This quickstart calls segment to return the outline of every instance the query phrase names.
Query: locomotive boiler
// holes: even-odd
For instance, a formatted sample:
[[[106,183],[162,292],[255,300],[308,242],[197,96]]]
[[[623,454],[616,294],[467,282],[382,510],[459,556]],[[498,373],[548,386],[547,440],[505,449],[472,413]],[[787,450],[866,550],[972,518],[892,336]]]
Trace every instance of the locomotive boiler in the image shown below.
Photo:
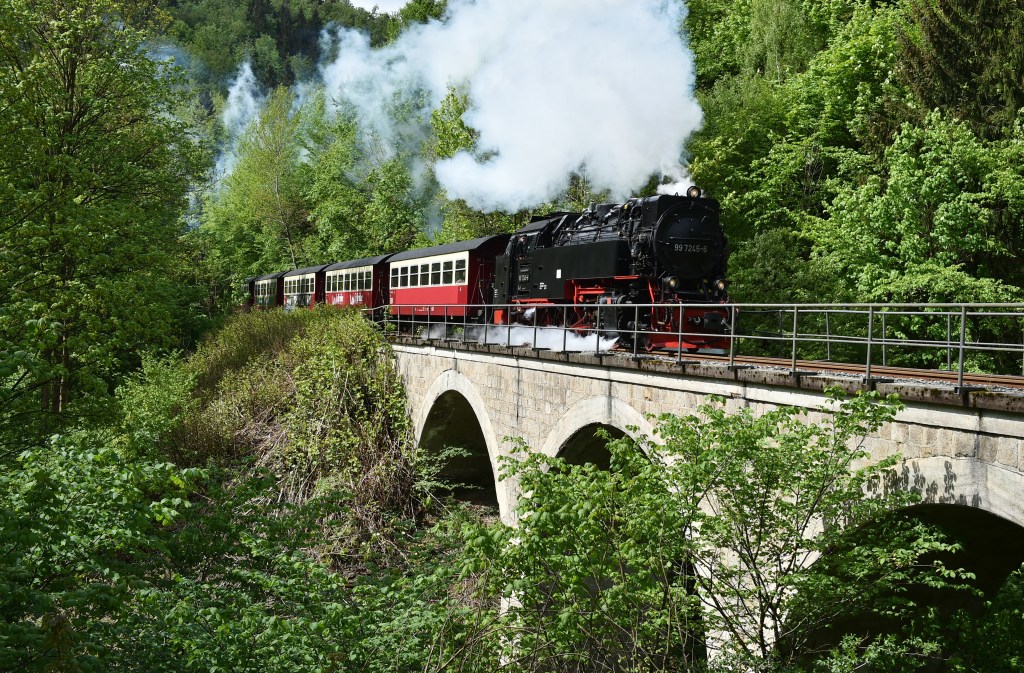
[[[713,306],[727,302],[726,279],[727,244],[720,225],[718,201],[702,197],[700,190],[692,187],[685,196],[659,196],[632,199],[620,204],[593,204],[582,213],[559,212],[539,217],[510,237],[504,254],[496,257],[494,304],[511,306],[494,311],[495,322],[559,325],[579,330],[598,330],[627,344],[636,339],[641,348],[692,350],[724,347],[730,317],[727,311]]]

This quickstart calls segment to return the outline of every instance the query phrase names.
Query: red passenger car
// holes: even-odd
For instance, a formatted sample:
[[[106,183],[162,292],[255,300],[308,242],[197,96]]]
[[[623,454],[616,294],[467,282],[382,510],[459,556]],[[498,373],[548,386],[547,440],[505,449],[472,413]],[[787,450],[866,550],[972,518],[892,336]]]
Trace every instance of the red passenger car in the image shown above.
[[[483,305],[493,300],[495,256],[505,250],[510,235],[503,234],[394,254],[389,260],[390,298],[392,315],[412,317],[466,317],[477,320],[484,318]]]
[[[320,265],[286,272],[283,276],[283,305],[288,310],[299,308],[312,308],[324,301],[324,271],[328,265]]]
[[[284,296],[284,282],[283,277],[286,272],[278,272],[261,276],[254,279],[251,284],[251,307],[258,309],[267,309],[282,305]]]
[[[391,256],[390,254],[332,264],[325,269],[326,303],[338,306],[355,306],[376,309],[388,303],[387,282],[387,261]]]

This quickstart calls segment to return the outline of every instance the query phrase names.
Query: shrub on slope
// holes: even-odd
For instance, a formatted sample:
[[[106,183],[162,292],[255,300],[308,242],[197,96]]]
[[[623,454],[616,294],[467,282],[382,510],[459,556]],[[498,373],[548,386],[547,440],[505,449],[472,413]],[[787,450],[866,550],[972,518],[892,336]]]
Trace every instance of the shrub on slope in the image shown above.
[[[402,388],[388,346],[375,328],[357,313],[328,309],[290,312],[272,311],[239,315],[206,341],[191,358],[147,362],[142,375],[123,389],[124,423],[131,455],[155,454],[186,466],[217,466],[243,472],[262,470],[274,477],[277,500],[301,505],[317,497],[331,497],[343,503],[346,514],[343,525],[332,527],[344,551],[364,542],[386,545],[382,530],[415,514],[413,449]]]

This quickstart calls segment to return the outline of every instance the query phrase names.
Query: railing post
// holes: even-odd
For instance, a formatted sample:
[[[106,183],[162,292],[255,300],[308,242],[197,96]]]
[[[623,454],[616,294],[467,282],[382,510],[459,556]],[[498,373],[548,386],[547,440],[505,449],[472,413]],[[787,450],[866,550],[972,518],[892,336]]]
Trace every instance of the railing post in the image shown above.
[[[563,306],[563,318],[562,322],[563,340],[563,345],[562,352],[564,353],[567,349],[567,334],[568,330],[567,319],[567,306]]]
[[[830,311],[826,307],[825,312],[826,341],[826,361],[832,361],[831,344],[830,321]]]
[[[731,369],[734,365],[735,359],[736,327],[737,310],[735,306],[733,306],[730,313],[730,332],[729,355],[729,366]]]
[[[871,379],[871,365],[873,329],[874,317],[874,307],[872,304],[869,308],[869,314],[867,340],[866,368],[865,373],[865,379]]]
[[[966,304],[961,304],[961,319],[959,343],[958,372],[958,378],[957,387],[962,389],[963,385],[964,373],[965,345],[966,335]]]
[[[777,339],[779,347],[779,356],[780,358],[783,352],[781,349],[781,341],[783,337],[783,317],[782,313],[783,311],[780,307],[777,312],[778,314],[778,339]]]
[[[679,316],[677,324],[677,361],[681,361],[682,346],[684,321],[684,310],[682,304],[679,307]]]
[[[449,313],[449,306],[447,303],[444,307],[444,335],[442,339],[444,341],[446,341],[448,337]],[[428,316],[431,311],[428,307]]]
[[[600,353],[600,341],[601,313],[601,303],[596,303],[595,322],[595,354]]]
[[[639,307],[635,305],[634,310],[634,324],[633,351],[633,356],[635,359],[638,355],[638,344],[639,338],[636,332],[638,326],[639,318]],[[616,312],[616,317],[618,317],[618,312]],[[618,329],[618,325],[616,325],[616,329]]]
[[[795,373],[797,369],[797,344],[798,322],[798,315],[799,311],[797,306],[794,304],[793,309],[792,346],[791,355],[791,363],[792,371]]]
[[[887,355],[886,336],[887,332],[886,325],[886,313],[884,310],[881,315],[882,327],[882,358],[883,362],[882,363],[883,367],[887,365]]]
[[[539,317],[538,319],[539,309],[535,306],[533,310],[534,314],[533,323],[533,333],[532,346],[534,349],[538,348],[538,325]]]
[[[952,344],[951,340],[952,320],[952,313],[947,311],[947,337],[946,341],[947,359],[947,371],[952,371]]]

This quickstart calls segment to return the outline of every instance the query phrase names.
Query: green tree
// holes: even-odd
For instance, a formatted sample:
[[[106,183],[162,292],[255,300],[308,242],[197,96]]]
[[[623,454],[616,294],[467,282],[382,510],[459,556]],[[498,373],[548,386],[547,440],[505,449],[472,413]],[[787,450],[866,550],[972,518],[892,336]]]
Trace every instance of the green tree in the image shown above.
[[[370,35],[372,45],[379,45],[385,41],[394,19],[389,15],[356,7],[346,0],[243,0],[176,0],[167,4],[174,21],[170,31],[176,41],[198,62],[192,72],[204,86],[212,90],[221,90],[242,61],[250,60],[260,81],[269,87],[286,86],[305,79],[312,71],[312,65],[333,55],[322,53],[317,33],[330,25],[360,30]]]
[[[318,138],[311,153],[311,178],[306,189],[309,199],[314,205],[312,216],[323,248],[331,259],[351,259],[394,252],[409,248],[425,228],[425,214],[430,193],[416,184],[410,166],[414,161],[408,152],[392,153],[358,123],[351,111],[343,109],[324,120],[320,129],[313,132]],[[403,111],[392,108],[388,114],[401,115]]]
[[[79,3],[15,0],[0,5],[0,208],[0,280],[6,289],[0,310],[0,430],[17,421],[19,440],[35,437],[32,427],[44,427],[82,403],[89,391],[106,395],[119,376],[137,362],[138,350],[173,345],[176,329],[172,322],[178,291],[167,279],[183,227],[181,217],[189,184],[199,169],[198,156],[186,129],[169,114],[176,96],[172,72],[145,57],[142,45],[149,31],[160,25],[156,3],[145,0],[91,0]]]
[[[79,435],[55,439],[48,447],[26,450],[14,466],[0,467],[0,573],[3,589],[0,593],[0,669],[7,671],[100,670],[123,655],[121,647],[132,634],[119,623],[144,578],[165,549],[159,534],[160,525],[170,524],[187,505],[185,499],[199,473],[179,470],[168,463],[138,461],[127,464],[99,435]]]
[[[1021,217],[1024,213],[1024,174],[1020,171],[1021,137],[1005,142],[987,142],[977,137],[966,124],[936,113],[928,116],[923,127],[905,126],[885,154],[882,173],[859,184],[844,180],[829,208],[831,217],[809,228],[822,263],[851,278],[852,296],[879,301],[1003,301],[1016,299],[1022,279],[1017,261],[1022,243]]]
[[[700,664],[703,641],[717,653],[713,664],[727,670],[787,670],[787,666],[827,656],[822,632],[832,627],[857,634],[853,654],[862,657],[867,616],[906,616],[915,608],[904,592],[913,587],[956,585],[963,575],[929,559],[955,547],[901,512],[915,497],[884,485],[896,457],[863,466],[867,454],[858,440],[892,418],[898,404],[865,394],[842,402],[834,399],[811,418],[790,407],[755,415],[747,408],[731,414],[722,404],[706,404],[695,417],[662,416],[655,440],[618,440],[609,444],[613,460],[609,472],[534,455],[506,465],[506,474],[522,489],[515,528],[493,528],[470,533],[472,569],[488,574],[490,591],[506,600],[506,658],[522,670],[578,670],[590,663],[625,670],[692,670]],[[919,641],[898,638],[886,642],[902,652],[920,652]]]
[[[1024,14],[1016,0],[911,0],[908,4],[909,19],[902,35],[905,58],[899,73],[926,111],[937,108],[972,123],[976,131],[986,138],[999,137],[1010,131],[1024,105],[1024,82],[1019,75],[1024,69]]]
[[[463,118],[471,104],[468,94],[462,89],[452,86],[438,108],[432,111],[430,120],[432,133],[426,147],[427,161],[432,165],[440,159],[448,159],[463,151],[475,150],[478,132],[466,124]],[[434,233],[436,242],[450,242],[514,231],[526,223],[525,213],[511,214],[500,212],[482,213],[471,208],[463,200],[449,198],[442,189],[437,198],[441,201],[441,227]]]
[[[293,93],[280,87],[271,94],[255,123],[246,130],[238,148],[236,165],[224,179],[222,187],[210,195],[202,226],[203,234],[211,240],[224,276],[246,275],[304,266],[315,261],[316,254],[308,218],[309,207],[304,196],[306,167],[302,160],[303,148],[300,135],[300,115],[293,112]]]
[[[445,14],[447,7],[447,0],[410,0],[395,14],[390,23],[387,31],[388,41],[395,41],[402,32],[415,25],[425,23],[431,20],[440,20]]]

